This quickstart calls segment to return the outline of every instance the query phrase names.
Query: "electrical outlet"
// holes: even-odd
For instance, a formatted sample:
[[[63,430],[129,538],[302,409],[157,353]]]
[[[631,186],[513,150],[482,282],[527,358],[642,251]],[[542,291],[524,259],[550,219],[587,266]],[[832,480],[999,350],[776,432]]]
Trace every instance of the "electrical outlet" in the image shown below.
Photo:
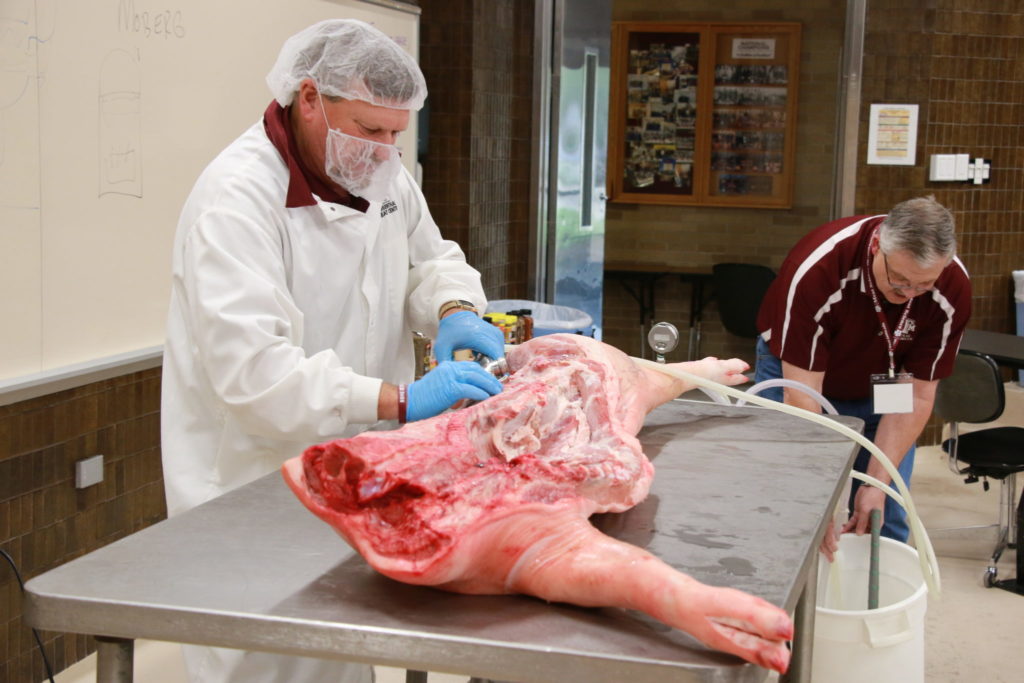
[[[80,489],[88,487],[103,481],[103,455],[98,455],[75,462],[75,486]]]

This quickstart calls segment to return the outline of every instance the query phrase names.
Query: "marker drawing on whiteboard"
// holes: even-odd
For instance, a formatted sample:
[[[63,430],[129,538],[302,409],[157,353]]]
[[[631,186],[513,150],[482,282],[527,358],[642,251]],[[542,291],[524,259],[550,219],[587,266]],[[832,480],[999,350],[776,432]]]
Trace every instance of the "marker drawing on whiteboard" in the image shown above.
[[[141,198],[143,194],[141,156],[141,116],[140,59],[139,52],[117,49],[108,53],[101,64],[99,79],[99,151],[99,195],[116,194]]]
[[[3,9],[0,13],[0,207],[17,211],[25,210],[38,211],[40,207],[38,171],[39,161],[39,143],[38,120],[39,113],[38,86],[45,78],[46,61],[38,58],[39,48],[53,38],[56,9],[52,0],[0,0]],[[12,214],[5,214],[0,220],[0,224],[7,225]]]

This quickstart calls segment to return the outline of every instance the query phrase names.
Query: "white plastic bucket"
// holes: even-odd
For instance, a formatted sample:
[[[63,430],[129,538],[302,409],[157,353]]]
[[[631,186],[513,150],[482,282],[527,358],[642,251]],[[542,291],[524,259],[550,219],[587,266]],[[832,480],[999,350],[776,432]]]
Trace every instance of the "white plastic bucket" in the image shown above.
[[[924,622],[928,591],[916,550],[910,546],[884,537],[880,539],[879,562],[879,600],[877,609],[867,610],[870,557],[870,535],[842,534],[835,562],[830,564],[821,556],[819,563],[811,681],[834,683],[888,683],[912,683],[924,681]]]

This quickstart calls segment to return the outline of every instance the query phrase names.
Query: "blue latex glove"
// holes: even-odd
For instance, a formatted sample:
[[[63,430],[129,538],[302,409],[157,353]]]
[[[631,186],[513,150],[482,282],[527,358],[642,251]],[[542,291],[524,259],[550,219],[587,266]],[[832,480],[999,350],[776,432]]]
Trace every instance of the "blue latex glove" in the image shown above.
[[[410,422],[434,416],[442,412],[461,399],[482,400],[502,391],[503,385],[490,373],[474,361],[445,361],[440,363],[420,379],[407,386],[406,421]]]
[[[435,357],[439,362],[452,360],[454,351],[460,349],[472,349],[492,359],[504,358],[504,333],[496,326],[484,321],[472,312],[463,310],[446,316],[439,323],[439,331],[434,344]]]

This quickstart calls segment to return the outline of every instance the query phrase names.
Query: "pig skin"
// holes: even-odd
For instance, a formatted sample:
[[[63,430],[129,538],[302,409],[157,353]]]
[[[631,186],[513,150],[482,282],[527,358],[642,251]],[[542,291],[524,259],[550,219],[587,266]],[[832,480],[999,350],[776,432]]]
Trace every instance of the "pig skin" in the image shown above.
[[[523,593],[550,601],[638,610],[689,633],[709,646],[782,673],[788,667],[792,622],[782,610],[754,596],[735,590],[708,586],[672,568],[643,549],[605,536],[587,521],[591,513],[625,511],[646,497],[654,473],[635,436],[650,410],[690,388],[683,381],[638,366],[615,348],[578,335],[547,335],[514,348],[507,356],[512,376],[501,395],[464,409],[410,424],[391,432],[372,432],[311,447],[282,466],[284,478],[306,507],[336,530],[376,570],[396,580],[468,594]],[[726,384],[740,384],[747,366],[743,361],[710,359],[678,365],[682,370]]]

